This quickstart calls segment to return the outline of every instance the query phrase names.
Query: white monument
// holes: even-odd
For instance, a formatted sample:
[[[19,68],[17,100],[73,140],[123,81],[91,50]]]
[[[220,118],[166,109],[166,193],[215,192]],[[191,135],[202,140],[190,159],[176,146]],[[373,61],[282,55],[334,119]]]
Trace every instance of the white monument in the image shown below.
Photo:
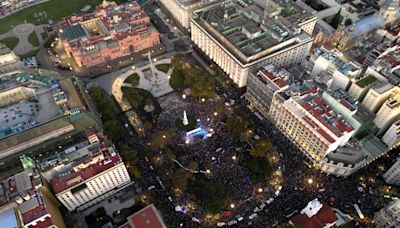
[[[184,109],[183,118],[183,125],[187,126],[189,123],[186,112]]]

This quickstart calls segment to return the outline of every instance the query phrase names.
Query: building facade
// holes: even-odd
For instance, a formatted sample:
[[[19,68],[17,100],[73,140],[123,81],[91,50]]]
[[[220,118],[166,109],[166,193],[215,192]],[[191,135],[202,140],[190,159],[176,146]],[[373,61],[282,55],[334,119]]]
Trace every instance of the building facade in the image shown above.
[[[380,83],[375,85],[367,92],[367,93],[362,102],[363,105],[370,111],[374,113],[376,113],[387,99],[389,98],[391,94],[395,89],[395,88],[392,84],[388,83]]]
[[[383,174],[383,177],[386,183],[389,184],[393,185],[400,186],[400,159],[396,159],[398,160]]]
[[[67,18],[59,24],[60,30],[60,39],[67,55],[75,60],[78,66],[92,67],[97,65],[101,65],[128,55],[148,49],[156,45],[160,44],[159,32],[151,25],[149,16],[142,10],[137,2],[131,2],[119,5],[114,2],[103,1],[101,5],[97,6],[95,12],[81,16],[72,16]]]
[[[16,56],[14,52],[1,43],[0,44],[0,72],[1,74],[10,72],[14,71],[18,69],[22,66],[20,60],[18,56]]]
[[[247,77],[251,70],[260,68],[265,65],[272,64],[277,67],[292,65],[298,63],[308,54],[313,42],[313,38],[296,24],[290,24],[285,26],[274,17],[262,18],[263,14],[256,5],[249,5],[245,2],[241,3],[230,1],[226,1],[221,3],[206,7],[200,10],[194,11],[191,21],[191,38],[195,45],[200,49],[223,70],[238,87],[244,87],[247,83]],[[315,23],[315,21],[311,21],[310,24]]]
[[[161,3],[181,26],[186,29],[190,29],[190,19],[194,10],[201,8],[201,7],[209,2],[213,2],[209,0],[160,0]]]
[[[130,185],[131,181],[127,170],[119,154],[115,151],[113,146],[108,146],[106,140],[103,136],[98,140],[93,140],[94,136],[91,132],[86,131],[87,140],[66,149],[59,153],[57,157],[53,157],[43,161],[38,165],[44,178],[50,183],[55,196],[69,211],[82,210],[104,199]]]
[[[262,68],[255,73],[251,73],[248,78],[246,92],[245,96],[251,107],[257,109],[259,113],[266,117],[268,115],[274,94],[278,91],[286,89],[288,86],[284,79],[289,78],[290,73],[283,69],[275,69],[274,65],[269,65]]]
[[[400,115],[400,90],[397,86],[396,88],[392,93],[390,97],[385,101],[379,110],[376,114],[376,117],[374,121],[375,125],[379,128],[379,130],[378,134],[383,134],[396,120]]]
[[[394,122],[385,133],[382,138],[382,141],[390,148],[397,147],[400,142],[400,120],[398,120]]]
[[[376,213],[373,220],[375,225],[380,228],[395,228],[400,227],[400,200],[398,199],[393,201],[387,206],[386,206]]]

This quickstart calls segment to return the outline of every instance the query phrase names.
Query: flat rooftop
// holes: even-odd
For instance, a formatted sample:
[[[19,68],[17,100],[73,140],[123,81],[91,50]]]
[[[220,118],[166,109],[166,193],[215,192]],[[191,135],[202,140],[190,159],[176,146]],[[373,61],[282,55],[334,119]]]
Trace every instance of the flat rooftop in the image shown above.
[[[190,6],[201,2],[205,2],[205,0],[174,0],[184,6]]]
[[[227,1],[195,11],[192,19],[197,23],[217,40],[244,64],[274,53],[308,40],[312,39],[308,34],[303,31],[295,24],[290,22],[281,16],[272,17],[264,16],[263,11],[259,6],[252,4],[247,4],[245,0],[238,3],[231,1]]]

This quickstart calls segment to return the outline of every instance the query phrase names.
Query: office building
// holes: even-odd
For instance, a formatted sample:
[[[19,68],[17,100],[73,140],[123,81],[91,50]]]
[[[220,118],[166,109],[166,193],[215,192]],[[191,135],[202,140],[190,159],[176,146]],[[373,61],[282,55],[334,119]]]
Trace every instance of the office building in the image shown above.
[[[396,162],[383,174],[383,177],[386,183],[392,185],[400,186],[400,158],[398,158]]]
[[[102,4],[96,7],[95,12],[79,16],[71,16],[59,23],[60,31],[60,38],[64,49],[68,56],[74,59],[78,66],[82,66],[91,67],[104,64],[122,57],[130,55],[152,47],[159,44],[160,40],[158,31],[151,25],[149,16],[143,11],[138,3],[134,1],[119,5],[114,2],[108,2],[104,0]]]
[[[290,73],[286,70],[282,68],[278,69],[272,65],[268,65],[263,67],[255,73],[251,73],[248,79],[246,92],[245,96],[251,107],[257,110],[261,114],[265,116],[268,115],[272,100],[275,93],[285,89],[289,86],[286,81],[290,78]]]
[[[66,149],[43,161],[38,165],[44,178],[49,182],[56,197],[69,211],[82,210],[95,204],[126,187],[131,183],[129,175],[125,166],[121,158],[112,146],[107,145],[106,139],[102,137],[99,142],[94,142],[84,141],[76,145]],[[87,134],[88,138],[93,135]]]
[[[199,9],[205,5],[208,4],[215,2],[216,1],[210,0],[161,0],[160,2],[167,10],[172,16],[182,27],[186,29],[190,29],[190,19],[192,15],[193,11]]]
[[[398,199],[391,202],[386,206],[376,213],[373,220],[376,227],[383,228],[395,228],[400,227],[400,200]]]
[[[200,49],[223,70],[238,87],[246,86],[248,74],[253,70],[257,70],[264,65],[272,64],[276,67],[289,66],[298,63],[308,54],[313,42],[313,38],[301,28],[315,25],[315,20],[309,20],[313,16],[299,13],[294,9],[287,11],[287,14],[278,16],[281,8],[270,7],[270,12],[265,13],[260,7],[247,1],[225,1],[194,11],[191,21],[191,38],[195,45]],[[306,25],[299,26],[298,22],[303,20],[307,21]],[[292,13],[297,15],[296,19],[292,18]]]
[[[318,86],[304,83],[303,89],[297,91],[291,88],[286,91],[275,94],[270,110],[270,115],[277,127],[299,147],[308,158],[316,163],[320,162],[325,156],[339,147],[344,146],[355,133],[355,129],[339,115],[333,111],[333,109],[326,104],[318,93]]]

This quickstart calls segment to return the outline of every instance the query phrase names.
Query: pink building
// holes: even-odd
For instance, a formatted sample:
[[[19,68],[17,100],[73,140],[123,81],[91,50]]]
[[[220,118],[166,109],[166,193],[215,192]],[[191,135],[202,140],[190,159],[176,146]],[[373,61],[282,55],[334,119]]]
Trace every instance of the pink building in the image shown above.
[[[60,30],[60,37],[63,46],[68,56],[73,57],[79,66],[91,67],[109,62],[124,56],[150,48],[160,43],[159,34],[157,30],[151,25],[149,17],[140,7],[137,2],[131,2],[119,5],[114,2],[108,2],[104,0],[102,4],[96,7],[95,11],[88,14],[76,16],[76,15],[68,17],[59,24]]]

